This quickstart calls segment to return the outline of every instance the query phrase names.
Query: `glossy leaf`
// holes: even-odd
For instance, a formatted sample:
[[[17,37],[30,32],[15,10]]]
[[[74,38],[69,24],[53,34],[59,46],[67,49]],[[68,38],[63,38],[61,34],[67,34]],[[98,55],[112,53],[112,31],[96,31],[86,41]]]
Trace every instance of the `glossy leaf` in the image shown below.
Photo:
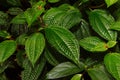
[[[100,79],[105,80],[111,80],[108,75],[108,74],[105,70],[104,66],[102,65],[98,65],[94,66],[94,67],[87,70],[88,73],[92,80],[102,80]]]
[[[21,13],[19,14],[12,19],[11,22],[11,23],[16,24],[25,24],[26,20],[24,13]]]
[[[53,68],[50,72],[48,72],[46,76],[47,76],[47,79],[55,79],[67,76],[80,72],[84,69],[82,67],[81,69],[79,68],[75,65],[70,62],[65,62],[63,63],[62,63]]]
[[[65,8],[66,9],[60,8],[52,8],[47,11],[43,17],[43,19],[47,26],[48,25],[49,26],[50,25],[54,25],[62,27],[65,27],[69,29],[80,22],[81,18],[81,14],[78,9],[76,9],[73,7],[69,5],[67,5],[67,9]]]
[[[111,25],[110,29],[120,31],[120,21],[115,22],[113,25]]]
[[[31,26],[34,21],[37,20],[37,19],[44,11],[45,2],[41,1],[37,2],[36,4],[34,4],[32,8],[28,8],[25,12],[24,14],[26,18],[26,20],[28,24],[28,26]]]
[[[107,5],[107,7],[109,7],[117,2],[119,0],[105,0],[105,1]]]
[[[80,46],[84,48],[86,50],[93,52],[97,52],[106,51],[108,49],[107,44],[97,37],[86,37],[88,38],[81,39],[80,42]]]
[[[111,53],[107,54],[104,58],[104,63],[109,73],[111,73],[111,74],[116,80],[120,80],[120,54],[118,53]]]
[[[26,53],[29,59],[33,65],[34,65],[42,53],[45,46],[45,40],[43,34],[39,33],[34,33],[34,34],[30,36],[27,40],[25,44],[25,47]]]
[[[53,26],[45,29],[45,34],[48,41],[56,50],[69,59],[75,62],[76,63],[80,62],[79,61],[80,54],[79,51],[79,47],[78,42],[75,38],[75,37],[70,31],[65,28],[55,27]]]
[[[59,0],[48,0],[48,2],[53,3],[59,2]]]
[[[45,65],[46,61],[44,58],[45,57],[42,57],[39,62],[36,66],[32,67],[30,63],[27,59],[25,61],[24,59],[23,65],[24,69],[22,73],[22,80],[38,80],[39,76],[40,76]]]
[[[81,80],[82,76],[82,74],[76,74],[70,79],[73,80]]]
[[[117,42],[115,41],[108,41],[107,44],[108,48],[111,48],[115,46]]]
[[[59,64],[59,63],[51,53],[46,49],[44,54],[46,59],[51,65],[55,66]]]
[[[94,31],[98,33],[101,37],[107,40],[116,40],[117,36],[117,32],[112,30],[110,30],[110,28],[112,24],[113,22],[114,24],[114,19],[110,14],[106,14],[108,13],[103,10],[94,10],[90,13],[89,18],[89,20],[92,27]]]
[[[0,43],[0,63],[2,63],[6,60],[15,52],[16,48],[16,42],[12,40],[6,40]]]

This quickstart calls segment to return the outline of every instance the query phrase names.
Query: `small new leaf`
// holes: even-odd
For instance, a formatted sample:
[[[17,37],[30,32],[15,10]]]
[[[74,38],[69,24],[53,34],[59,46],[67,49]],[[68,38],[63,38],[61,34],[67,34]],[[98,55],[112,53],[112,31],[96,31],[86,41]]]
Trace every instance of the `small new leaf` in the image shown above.
[[[109,7],[117,2],[119,0],[105,0],[105,1],[107,5],[107,7]]]

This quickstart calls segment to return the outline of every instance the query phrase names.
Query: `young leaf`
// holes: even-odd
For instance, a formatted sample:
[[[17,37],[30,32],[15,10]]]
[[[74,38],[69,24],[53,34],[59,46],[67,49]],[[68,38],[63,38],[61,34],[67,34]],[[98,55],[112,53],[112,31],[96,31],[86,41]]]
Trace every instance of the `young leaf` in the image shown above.
[[[32,67],[28,59],[24,60],[23,64],[24,70],[22,73],[22,80],[38,80],[39,77],[45,65],[46,61],[44,57],[41,57],[41,58],[38,64],[34,67]]]
[[[114,21],[113,17],[109,14],[106,14],[108,13],[103,10],[94,10],[90,13],[89,18],[89,20],[91,25],[94,30],[95,31],[103,38],[107,40],[111,40],[115,41],[117,37],[117,32],[112,30],[110,30],[110,28],[112,24]]]
[[[25,14],[26,20],[28,24],[28,26],[31,26],[34,21],[41,15],[44,11],[45,2],[41,1],[37,2],[34,6],[33,4],[33,7],[26,10],[24,14]]]
[[[115,46],[117,42],[115,41],[108,41],[107,44],[108,48],[111,48]]]
[[[2,63],[6,60],[15,52],[16,48],[16,42],[12,40],[6,40],[0,43],[0,63]]]
[[[118,53],[111,53],[107,54],[104,58],[104,63],[109,73],[111,73],[111,74],[116,80],[120,80],[120,54]]]
[[[107,5],[107,7],[109,7],[117,2],[119,0],[105,0],[105,1]]]
[[[46,59],[51,65],[55,66],[59,64],[59,63],[51,53],[46,49],[44,54]]]
[[[73,80],[81,80],[82,76],[82,74],[76,74],[70,79]]]
[[[70,62],[65,62],[63,63],[62,63],[53,68],[50,72],[48,72],[46,76],[47,76],[47,79],[54,79],[63,77],[71,75],[82,71],[83,69],[82,67],[81,69],[79,68],[75,65]]]
[[[110,29],[120,31],[120,21],[116,21],[113,25],[111,25]]]
[[[111,80],[108,75],[108,74],[105,70],[104,66],[102,65],[98,65],[94,66],[94,67],[87,70],[88,73],[92,80]]]
[[[93,52],[99,52],[106,51],[108,49],[107,44],[97,37],[86,37],[88,38],[81,39],[80,42],[80,46],[84,48],[86,50]]]
[[[6,31],[0,31],[0,37],[6,38],[10,38],[11,37],[9,33]]]
[[[45,40],[43,34],[39,33],[35,33],[29,37],[26,42],[25,45],[26,55],[27,53],[28,58],[31,62],[33,65],[34,65],[42,53],[45,46]]]
[[[54,25],[68,28],[69,29],[80,22],[81,18],[81,14],[78,9],[76,9],[73,7],[69,5],[67,5],[67,9],[65,8],[66,9],[61,8],[63,9],[59,8],[52,8],[47,11],[43,17],[43,19],[46,24],[46,25],[50,26],[48,25]]]
[[[48,0],[48,2],[53,3],[59,2],[59,0]]]
[[[78,42],[75,38],[75,37],[70,31],[65,28],[63,28],[51,26],[51,27],[45,29],[45,34],[48,41],[56,50],[69,59],[76,63],[80,62],[79,61],[80,54],[79,51],[79,46]]]

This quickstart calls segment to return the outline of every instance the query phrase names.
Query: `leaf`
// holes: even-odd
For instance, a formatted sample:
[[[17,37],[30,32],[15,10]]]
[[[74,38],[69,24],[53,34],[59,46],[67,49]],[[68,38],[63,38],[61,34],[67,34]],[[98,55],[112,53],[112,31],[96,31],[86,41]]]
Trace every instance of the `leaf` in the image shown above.
[[[38,80],[39,77],[42,72],[43,69],[45,65],[46,61],[44,57],[41,57],[41,58],[38,64],[34,67],[31,66],[29,61],[27,60],[29,59],[24,60],[23,64],[24,70],[22,73],[22,80]]]
[[[84,48],[85,50],[93,52],[102,52],[107,50],[108,49],[107,44],[97,37],[86,37],[88,38],[81,39],[80,42],[80,46]]]
[[[2,63],[6,60],[14,53],[16,49],[16,45],[15,41],[11,40],[6,40],[0,43],[0,63]]]
[[[102,80],[100,79],[105,80],[111,80],[108,75],[108,74],[105,70],[104,66],[102,65],[98,65],[94,66],[94,67],[87,70],[88,73],[92,80]]]
[[[81,80],[82,76],[82,74],[76,74],[70,79],[73,80]]]
[[[0,37],[6,38],[10,38],[11,37],[9,33],[6,31],[0,31]]]
[[[108,48],[111,48],[115,46],[117,42],[115,41],[108,41],[107,44]]]
[[[79,61],[80,53],[79,54],[80,49],[79,51],[79,46],[78,42],[75,38],[75,37],[70,31],[65,28],[56,27],[52,26],[53,27],[49,27],[45,29],[45,34],[48,41],[56,50],[69,59],[76,63],[80,62]]]
[[[62,6],[65,5],[65,9],[61,8],[52,8],[50,9],[44,14],[43,19],[45,23],[45,24],[49,26],[50,25],[55,25],[59,27],[64,27],[69,29],[80,22],[81,18],[81,14],[78,9],[75,8],[69,5],[67,5],[67,9],[66,10],[66,6],[64,3],[63,5],[60,6]]]
[[[81,69],[79,68],[75,65],[70,62],[65,62],[63,63],[62,63],[53,68],[50,72],[48,72],[46,76],[47,76],[47,79],[55,79],[67,76],[80,72],[84,69],[82,67]]]
[[[105,2],[107,5],[107,7],[109,7],[117,2],[119,0],[105,0]]]
[[[21,6],[21,1],[19,0],[7,0],[7,4],[8,3],[14,6]]]
[[[104,58],[104,63],[109,73],[111,73],[111,74],[116,80],[120,80],[120,54],[118,53],[111,53],[107,54]]]
[[[0,12],[0,25],[6,25],[7,24],[8,14],[1,11]]]
[[[25,45],[25,43],[28,37],[27,34],[23,34],[21,35],[18,37],[17,37],[16,41],[18,45]]]
[[[13,8],[9,8],[8,13],[11,15],[17,15],[23,12],[23,10],[21,8],[17,7]]]
[[[29,28],[36,19],[37,21],[37,19],[44,11],[45,2],[41,1],[37,2],[35,5],[34,4],[32,8],[28,8],[25,12],[24,14],[26,18],[27,24],[28,22],[28,26]]]
[[[82,39],[86,37],[89,37],[91,34],[90,29],[88,24],[85,20],[81,20],[81,24],[78,30],[75,32],[74,33],[78,40]]]
[[[90,23],[94,31],[98,33],[101,37],[107,40],[111,40],[115,41],[117,37],[117,32],[112,30],[110,30],[110,28],[112,24],[113,22],[114,24],[114,20],[112,16],[103,10],[97,10],[99,9],[95,10],[94,10],[90,13],[89,18]]]
[[[59,2],[59,0],[48,0],[48,2],[53,3]]]
[[[21,13],[19,14],[12,19],[11,22],[11,23],[16,24],[25,24],[26,20],[24,13]]]
[[[51,65],[55,66],[59,64],[59,63],[51,53],[46,49],[44,54],[46,59]]]
[[[120,21],[116,21],[113,25],[111,25],[110,29],[120,31]]]
[[[33,65],[34,65],[42,53],[44,49],[45,45],[45,40],[43,34],[39,33],[35,33],[29,37],[26,42],[25,45],[26,55],[27,53],[28,58],[31,62]]]

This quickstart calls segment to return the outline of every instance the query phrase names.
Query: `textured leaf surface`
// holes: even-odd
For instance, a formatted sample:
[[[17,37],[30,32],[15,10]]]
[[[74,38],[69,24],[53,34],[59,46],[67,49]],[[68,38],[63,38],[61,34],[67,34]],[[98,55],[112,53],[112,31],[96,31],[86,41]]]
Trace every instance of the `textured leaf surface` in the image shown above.
[[[23,64],[24,70],[22,73],[22,80],[38,80],[39,77],[45,65],[46,61],[43,56],[40,60],[40,62],[34,67],[32,67],[30,63],[27,59],[23,61],[25,62]]]
[[[107,7],[109,7],[117,2],[119,0],[105,0],[105,1],[107,5]]]
[[[43,19],[47,26],[48,25],[54,25],[68,28],[69,29],[80,22],[81,18],[81,15],[78,9],[76,9],[73,7],[69,5],[67,5],[67,10],[65,6],[65,9],[61,8],[62,7],[58,8],[52,8],[47,11],[43,17]],[[62,6],[65,4],[61,5]]]
[[[75,38],[75,37],[70,31],[65,28],[55,27],[50,27],[45,29],[45,34],[48,41],[56,50],[69,59],[75,62],[76,64],[77,62],[78,64],[80,55],[79,50],[79,46],[78,42]]]
[[[103,65],[96,65],[98,66],[94,66],[93,68],[88,69],[88,71],[87,71],[92,80],[111,80],[108,76],[108,74],[105,70],[105,69]]]
[[[79,68],[75,65],[70,62],[65,62],[63,63],[62,63],[53,68],[50,72],[47,73],[47,79],[54,79],[63,77],[71,75],[82,71],[83,69],[82,67],[81,69]]]
[[[51,65],[55,66],[59,64],[59,63],[51,53],[46,49],[44,54],[46,59]]]
[[[81,80],[82,74],[78,74],[74,75],[71,79],[72,80]]]
[[[16,41],[18,45],[25,45],[25,43],[28,37],[27,34],[23,34],[21,35],[18,37],[17,37]]]
[[[12,15],[17,15],[23,12],[24,11],[20,8],[16,7],[14,8],[10,8],[8,11],[9,14]]]
[[[90,13],[89,18],[89,20],[92,27],[94,31],[98,33],[101,37],[107,40],[116,40],[117,36],[117,32],[112,30],[110,30],[110,28],[112,24],[113,22],[114,24],[114,20],[112,16],[103,10],[94,10]]]
[[[15,41],[11,40],[7,40],[0,43],[0,63],[4,62],[6,60],[14,53],[16,49],[16,45]]]
[[[32,63],[33,64],[35,64],[38,59],[42,53],[45,46],[45,41],[44,36],[40,33],[34,33],[34,34],[30,36],[27,40],[25,44],[25,47],[26,53],[29,59]]]
[[[37,19],[44,11],[45,2],[41,1],[37,2],[34,6],[33,4],[33,7],[26,10],[24,14],[25,14],[26,20],[28,24],[28,26],[31,26],[34,21],[37,20]]]
[[[80,46],[84,48],[84,49],[89,51],[94,52],[98,51],[98,52],[102,51],[106,51],[108,48],[107,49],[107,44],[97,37],[86,37],[88,38],[81,39],[80,42]]]
[[[111,73],[111,74],[116,80],[120,80],[120,54],[118,53],[111,53],[107,54],[104,58],[104,63],[109,73]]]

